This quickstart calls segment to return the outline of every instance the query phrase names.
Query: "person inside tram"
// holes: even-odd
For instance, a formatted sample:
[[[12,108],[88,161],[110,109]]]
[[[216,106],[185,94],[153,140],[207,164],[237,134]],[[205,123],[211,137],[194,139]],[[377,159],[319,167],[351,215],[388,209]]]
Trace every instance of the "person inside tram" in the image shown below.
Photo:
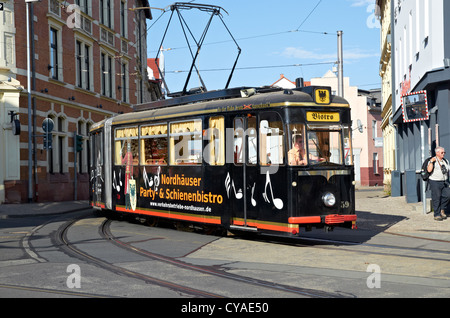
[[[302,135],[297,134],[293,136],[293,145],[292,149],[288,153],[288,159],[289,165],[296,166],[304,166],[308,164],[307,156],[303,138]],[[322,157],[317,156],[310,153],[309,155],[309,159],[314,162],[322,162],[327,160]],[[313,143],[317,145],[317,142]]]
[[[293,147],[288,153],[288,159],[289,165],[303,165],[301,166],[307,165],[307,161],[306,152],[303,139],[301,135],[298,134],[293,136]]]

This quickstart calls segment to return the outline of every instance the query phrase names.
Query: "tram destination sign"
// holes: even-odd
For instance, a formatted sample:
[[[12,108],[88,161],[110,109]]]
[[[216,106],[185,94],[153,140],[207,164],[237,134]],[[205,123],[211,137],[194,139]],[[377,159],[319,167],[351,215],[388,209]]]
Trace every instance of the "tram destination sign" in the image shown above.
[[[411,93],[402,95],[402,106],[403,120],[406,124],[406,122],[413,122],[427,120],[429,119],[428,105],[427,98],[427,91],[419,91]]]
[[[340,114],[336,112],[307,112],[307,121],[312,122],[340,122]]]

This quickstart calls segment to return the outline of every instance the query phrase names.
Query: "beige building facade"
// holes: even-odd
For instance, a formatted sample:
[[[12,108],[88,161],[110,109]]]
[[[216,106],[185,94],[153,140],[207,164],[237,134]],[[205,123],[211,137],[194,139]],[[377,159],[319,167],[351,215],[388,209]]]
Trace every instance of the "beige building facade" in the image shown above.
[[[390,188],[392,171],[396,170],[395,154],[396,144],[396,130],[392,122],[393,113],[392,112],[392,74],[391,49],[392,45],[391,26],[391,0],[376,0],[376,13],[380,21],[381,27],[381,35],[380,74],[382,86],[381,85],[382,117],[381,127],[383,134],[384,160],[384,183],[387,188]]]

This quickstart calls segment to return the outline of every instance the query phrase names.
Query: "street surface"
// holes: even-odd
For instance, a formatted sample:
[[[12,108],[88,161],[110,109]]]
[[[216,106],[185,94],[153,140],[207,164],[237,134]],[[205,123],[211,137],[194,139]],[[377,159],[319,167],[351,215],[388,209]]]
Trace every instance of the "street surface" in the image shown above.
[[[6,217],[0,220],[0,297],[20,298],[25,297],[53,298],[66,297],[128,297],[210,299],[225,297],[235,299],[306,298],[382,298],[401,297],[450,298],[450,220],[430,225],[440,227],[433,231],[423,231],[423,225],[412,226],[413,218],[389,214],[386,198],[378,191],[357,191],[357,208],[360,219],[358,230],[338,229],[327,233],[322,230],[303,233],[303,239],[297,241],[259,237],[255,238],[230,235],[224,236],[192,232],[188,229],[176,230],[163,224],[156,227],[137,222],[109,219],[89,209],[69,213],[22,217]],[[173,309],[180,312],[200,310],[194,303],[186,300]],[[402,228],[401,222],[409,223],[406,230]],[[431,215],[423,216],[428,222]]]

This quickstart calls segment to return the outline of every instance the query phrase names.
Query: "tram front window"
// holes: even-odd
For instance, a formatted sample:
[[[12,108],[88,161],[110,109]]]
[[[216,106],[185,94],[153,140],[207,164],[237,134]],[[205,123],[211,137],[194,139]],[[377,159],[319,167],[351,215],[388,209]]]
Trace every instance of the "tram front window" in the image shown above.
[[[322,163],[343,165],[343,154],[341,136],[342,127],[340,125],[330,126],[308,125],[307,131],[304,124],[291,124],[289,128],[290,134],[290,143],[291,147],[288,153],[288,157],[289,165],[294,166],[301,166],[322,164]]]
[[[323,162],[332,164],[343,165],[343,154],[341,138],[341,126],[337,125],[338,126],[316,126],[308,127],[308,150],[311,165],[319,164]]]

